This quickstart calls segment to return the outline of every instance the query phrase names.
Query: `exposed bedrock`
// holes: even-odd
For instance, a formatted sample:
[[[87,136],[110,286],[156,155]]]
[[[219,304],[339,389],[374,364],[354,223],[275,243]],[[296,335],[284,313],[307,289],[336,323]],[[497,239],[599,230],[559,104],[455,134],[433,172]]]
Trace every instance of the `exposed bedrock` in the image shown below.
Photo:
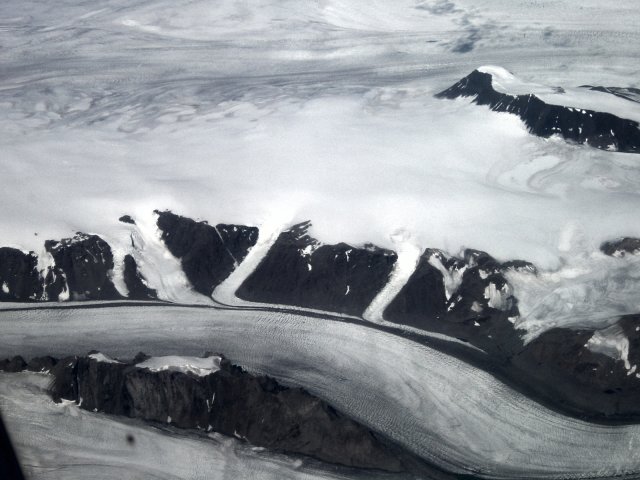
[[[122,298],[109,277],[114,267],[113,255],[110,247],[103,239],[96,235],[90,235],[79,233],[76,236],[59,241],[49,240],[45,242],[45,247],[54,259],[55,265],[47,271],[45,289],[49,300],[58,300],[65,289],[68,289],[71,300],[113,300]]]
[[[403,470],[402,463],[372,432],[342,415],[326,403],[298,388],[287,388],[268,377],[251,375],[220,357],[212,356],[201,359],[185,359],[187,364],[152,367],[147,361],[156,361],[140,353],[132,362],[114,361],[96,352],[86,357],[72,357],[60,360],[52,372],[54,376],[51,391],[54,400],[66,399],[75,401],[84,409],[166,423],[182,428],[197,428],[214,431],[245,440],[254,445],[291,453],[308,455],[324,461],[355,467],[398,471]],[[197,364],[208,362],[210,368],[201,369],[186,365],[191,362]]]
[[[611,256],[622,257],[628,254],[635,255],[640,253],[640,238],[625,237],[619,239],[608,241],[603,243],[600,248],[603,253]]]
[[[57,359],[49,356],[34,357],[28,362],[25,361],[23,357],[18,355],[8,359],[0,360],[0,371],[11,372],[19,372],[25,370],[36,372],[50,372],[57,363]]]
[[[0,250],[0,301],[32,301],[41,299],[43,292],[43,283],[37,268],[38,262],[37,255],[33,252],[25,253],[15,248],[2,247]]]
[[[511,113],[520,117],[532,134],[547,138],[557,133],[567,140],[603,149],[632,153],[640,153],[640,131],[638,122],[622,118],[609,113],[551,104],[546,103],[533,94],[523,95],[512,95],[496,91],[493,87],[491,74],[476,70],[449,88],[435,95],[440,98],[474,97],[474,102],[479,105],[487,105],[494,111]]]
[[[162,212],[156,211],[158,216],[157,225],[162,233],[162,239],[171,253],[181,260],[183,270],[196,291],[205,295],[210,296],[215,288],[229,275],[246,256],[250,248],[255,245],[258,237],[258,229],[254,227],[220,224],[214,227],[205,222],[197,222],[189,218],[177,215],[167,211]]]
[[[395,252],[368,244],[362,247],[354,247],[344,243],[333,245],[323,245],[307,233],[311,222],[304,222],[282,232],[266,256],[236,292],[239,298],[250,301],[299,306],[356,315],[361,315],[377,294],[387,283],[397,257]]]
[[[464,340],[492,354],[499,359],[507,359],[522,347],[521,336],[513,326],[513,319],[518,315],[517,302],[503,274],[505,270],[515,268],[535,274],[535,267],[524,261],[514,261],[501,264],[488,254],[475,250],[465,250],[463,258],[449,257],[439,250],[427,249],[421,257],[415,271],[385,311],[385,318],[389,321],[443,334]]]
[[[520,374],[527,385],[544,398],[579,415],[591,418],[605,418],[624,421],[638,421],[640,417],[640,335],[640,315],[623,316],[615,325],[599,331],[556,328],[545,332],[532,341],[511,359],[510,365],[516,378]]]

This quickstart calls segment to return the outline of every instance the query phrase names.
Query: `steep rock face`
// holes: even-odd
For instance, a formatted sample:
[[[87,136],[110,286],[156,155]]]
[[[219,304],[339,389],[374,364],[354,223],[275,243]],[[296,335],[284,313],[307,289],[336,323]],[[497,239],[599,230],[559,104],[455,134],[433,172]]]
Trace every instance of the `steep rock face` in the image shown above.
[[[77,369],[78,356],[70,356],[58,360],[53,368],[50,370],[53,377],[50,386],[50,392],[54,401],[59,402],[64,399],[75,400],[79,399],[78,394]]]
[[[624,420],[640,418],[640,354],[640,314],[621,318],[617,325],[622,330],[618,340],[620,352],[616,351],[615,343],[612,343],[611,351],[608,355],[594,350],[590,343],[596,334],[594,330],[571,330],[564,328],[556,328],[545,332],[525,346],[511,361],[512,366],[526,378],[529,386],[544,397],[556,403],[560,401],[561,407],[587,417],[598,417],[603,415],[610,418]]]
[[[124,278],[125,284],[128,290],[128,298],[136,300],[146,300],[157,299],[157,291],[148,287],[144,276],[139,271],[135,260],[132,255],[127,254],[124,258]]]
[[[266,256],[250,276],[244,282],[236,293],[238,297],[250,301],[297,306],[357,315],[362,314],[378,292],[384,287],[388,280],[397,256],[394,252],[368,244],[362,247],[355,247],[342,243],[334,245],[322,245],[315,239],[308,235],[309,222],[304,222],[282,232]]]
[[[10,359],[5,359],[0,361],[0,370],[8,372],[19,372],[23,370],[28,366],[24,359],[20,356],[16,356]]]
[[[479,105],[486,105],[495,111],[511,113],[520,116],[532,134],[546,138],[558,133],[565,139],[597,148],[632,153],[640,153],[640,131],[638,122],[621,118],[609,113],[557,105],[547,104],[534,95],[511,95],[496,91],[492,85],[492,75],[476,70],[449,88],[439,93],[435,97],[451,99],[461,97],[474,97],[473,101]]]
[[[30,360],[26,368],[27,370],[35,372],[50,372],[54,368],[57,363],[57,359],[53,357],[49,356],[44,356],[40,357],[35,357]]]
[[[384,312],[385,319],[419,328],[427,328],[430,322],[443,318],[446,312],[447,300],[443,273],[429,262],[432,255],[438,255],[438,251],[427,250],[421,257],[413,274]],[[440,255],[443,260],[445,257]]]
[[[528,270],[535,268],[524,262],[507,262],[506,267],[484,252],[469,249],[464,252],[464,258],[449,257],[437,250],[427,249],[421,257],[415,271],[385,311],[384,315],[387,320],[462,339],[502,359],[506,359],[522,345],[520,336],[509,319],[518,316],[517,303],[503,274],[505,269],[519,266]]]
[[[120,217],[119,218],[118,220],[123,223],[134,225],[136,225],[136,223],[134,219],[129,215],[124,215]]]
[[[168,211],[162,212],[155,211],[158,215],[157,226],[162,232],[162,239],[171,253],[181,260],[183,270],[196,291],[205,295],[210,296],[215,288],[227,277],[246,256],[250,248],[254,246],[258,237],[258,228],[252,227],[220,224],[215,227],[203,222],[197,222],[191,219],[174,214]]]
[[[603,253],[611,256],[622,257],[628,254],[634,255],[640,253],[640,238],[625,237],[620,239],[604,242],[600,248]]]
[[[367,429],[344,417],[328,405],[301,389],[283,387],[271,378],[253,376],[223,360],[219,363],[219,370],[203,375],[169,369],[157,371],[137,366],[135,362],[119,362],[100,355],[93,354],[87,357],[63,359],[53,370],[52,397],[57,400],[64,399],[75,400],[81,408],[166,423],[182,428],[201,428],[244,439],[255,445],[287,452],[309,455],[324,461],[357,467],[399,471],[403,468],[401,462]]]
[[[53,257],[55,265],[47,275],[46,287],[49,300],[58,300],[63,287],[59,280],[64,278],[71,297],[75,300],[112,300],[122,298],[111,281],[110,276],[114,266],[113,257],[110,246],[98,236],[79,233],[74,237],[59,241],[49,240],[45,242],[45,248]]]
[[[25,253],[14,248],[2,247],[0,250],[0,301],[28,301],[39,300],[43,294],[43,283],[37,268],[38,261],[37,256],[33,252]]]
[[[215,430],[245,438],[251,443],[273,449],[303,453],[327,461],[346,465],[389,470],[402,470],[401,463],[386,451],[372,434],[361,426],[340,414],[324,402],[299,389],[284,388],[272,379],[265,377],[249,377],[237,367],[221,372],[217,385],[211,426]],[[265,429],[263,418],[270,419],[270,425]],[[248,414],[244,412],[259,412]]]

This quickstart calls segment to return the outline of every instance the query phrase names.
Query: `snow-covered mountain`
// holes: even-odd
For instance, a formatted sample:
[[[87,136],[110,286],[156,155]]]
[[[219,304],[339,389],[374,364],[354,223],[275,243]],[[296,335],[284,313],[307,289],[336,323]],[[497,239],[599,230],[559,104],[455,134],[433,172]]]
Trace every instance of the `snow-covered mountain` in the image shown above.
[[[183,358],[217,350],[255,374],[274,376],[283,386],[304,388],[343,417],[354,420],[413,466],[396,478],[467,475],[489,478],[602,478],[638,474],[640,325],[640,178],[639,11],[634,0],[558,2],[486,0],[311,1],[105,0],[24,1],[0,3],[0,332],[0,359],[78,355],[98,348],[107,356],[130,359],[140,351]],[[211,441],[217,464],[203,460],[201,437],[182,438],[187,466],[175,468],[171,436],[131,424],[145,446],[123,458],[123,449],[90,448],[91,428],[100,428],[112,442],[126,427],[68,404],[52,406],[37,374],[4,373],[0,375],[0,406],[18,435],[18,447],[33,478],[49,478],[62,468],[69,478],[110,477],[121,468],[160,478],[199,477],[206,469],[215,478],[356,478],[370,474],[324,466]],[[27,419],[41,414],[43,424],[70,449],[65,459],[35,434]],[[185,382],[173,393],[199,409],[203,400]],[[21,370],[20,358],[0,363],[3,369]]]

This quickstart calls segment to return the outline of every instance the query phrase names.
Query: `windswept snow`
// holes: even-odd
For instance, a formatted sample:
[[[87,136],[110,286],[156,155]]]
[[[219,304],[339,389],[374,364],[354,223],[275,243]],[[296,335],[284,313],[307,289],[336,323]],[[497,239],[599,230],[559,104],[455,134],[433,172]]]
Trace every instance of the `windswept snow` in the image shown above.
[[[139,368],[148,369],[155,372],[164,370],[177,371],[185,373],[191,373],[198,376],[206,376],[219,370],[222,358],[219,356],[210,356],[202,358],[198,357],[168,356],[161,356],[159,357],[152,357],[136,365]]]
[[[285,382],[301,386],[362,423],[380,432],[417,454],[455,472],[478,474],[493,478],[604,478],[640,472],[640,459],[636,453],[640,443],[640,425],[604,426],[566,417],[545,408],[501,383],[491,375],[455,358],[403,338],[360,325],[288,314],[253,311],[224,311],[175,307],[130,307],[110,309],[35,310],[26,312],[3,312],[0,316],[0,349],[4,356],[20,353],[27,356],[48,353],[86,352],[87,342],[106,354],[124,358],[142,348],[151,355],[197,355],[206,350],[224,352],[230,361],[243,365],[257,373],[266,373]],[[56,328],[43,328],[55,321]]]
[[[172,255],[160,237],[161,233],[156,224],[157,216],[151,211],[139,211],[135,218],[136,225],[125,224],[121,223],[117,231],[122,232],[117,240],[118,250],[122,249],[133,256],[140,272],[144,277],[149,287],[155,289],[160,299],[178,303],[199,304],[212,304],[210,299],[194,290],[181,267],[180,260]]]
[[[632,369],[628,358],[629,350],[629,340],[620,326],[616,324],[604,329],[596,331],[585,345],[592,351],[604,354],[610,357],[624,362],[625,367],[628,371]]]
[[[416,245],[408,232],[400,231],[391,236],[398,256],[388,282],[385,286],[376,296],[364,313],[362,317],[366,320],[378,323],[384,320],[383,313],[412,275],[420,258],[422,252],[419,246]]]

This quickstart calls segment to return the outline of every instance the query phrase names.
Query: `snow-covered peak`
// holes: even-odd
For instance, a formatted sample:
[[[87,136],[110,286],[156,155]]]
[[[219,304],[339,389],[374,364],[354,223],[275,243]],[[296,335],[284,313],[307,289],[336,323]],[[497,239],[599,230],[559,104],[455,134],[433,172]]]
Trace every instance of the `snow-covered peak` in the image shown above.
[[[170,356],[152,357],[136,365],[139,368],[148,369],[153,372],[169,370],[170,371],[177,371],[185,373],[191,373],[198,376],[206,376],[219,370],[222,357],[213,355],[205,358],[176,356]]]

